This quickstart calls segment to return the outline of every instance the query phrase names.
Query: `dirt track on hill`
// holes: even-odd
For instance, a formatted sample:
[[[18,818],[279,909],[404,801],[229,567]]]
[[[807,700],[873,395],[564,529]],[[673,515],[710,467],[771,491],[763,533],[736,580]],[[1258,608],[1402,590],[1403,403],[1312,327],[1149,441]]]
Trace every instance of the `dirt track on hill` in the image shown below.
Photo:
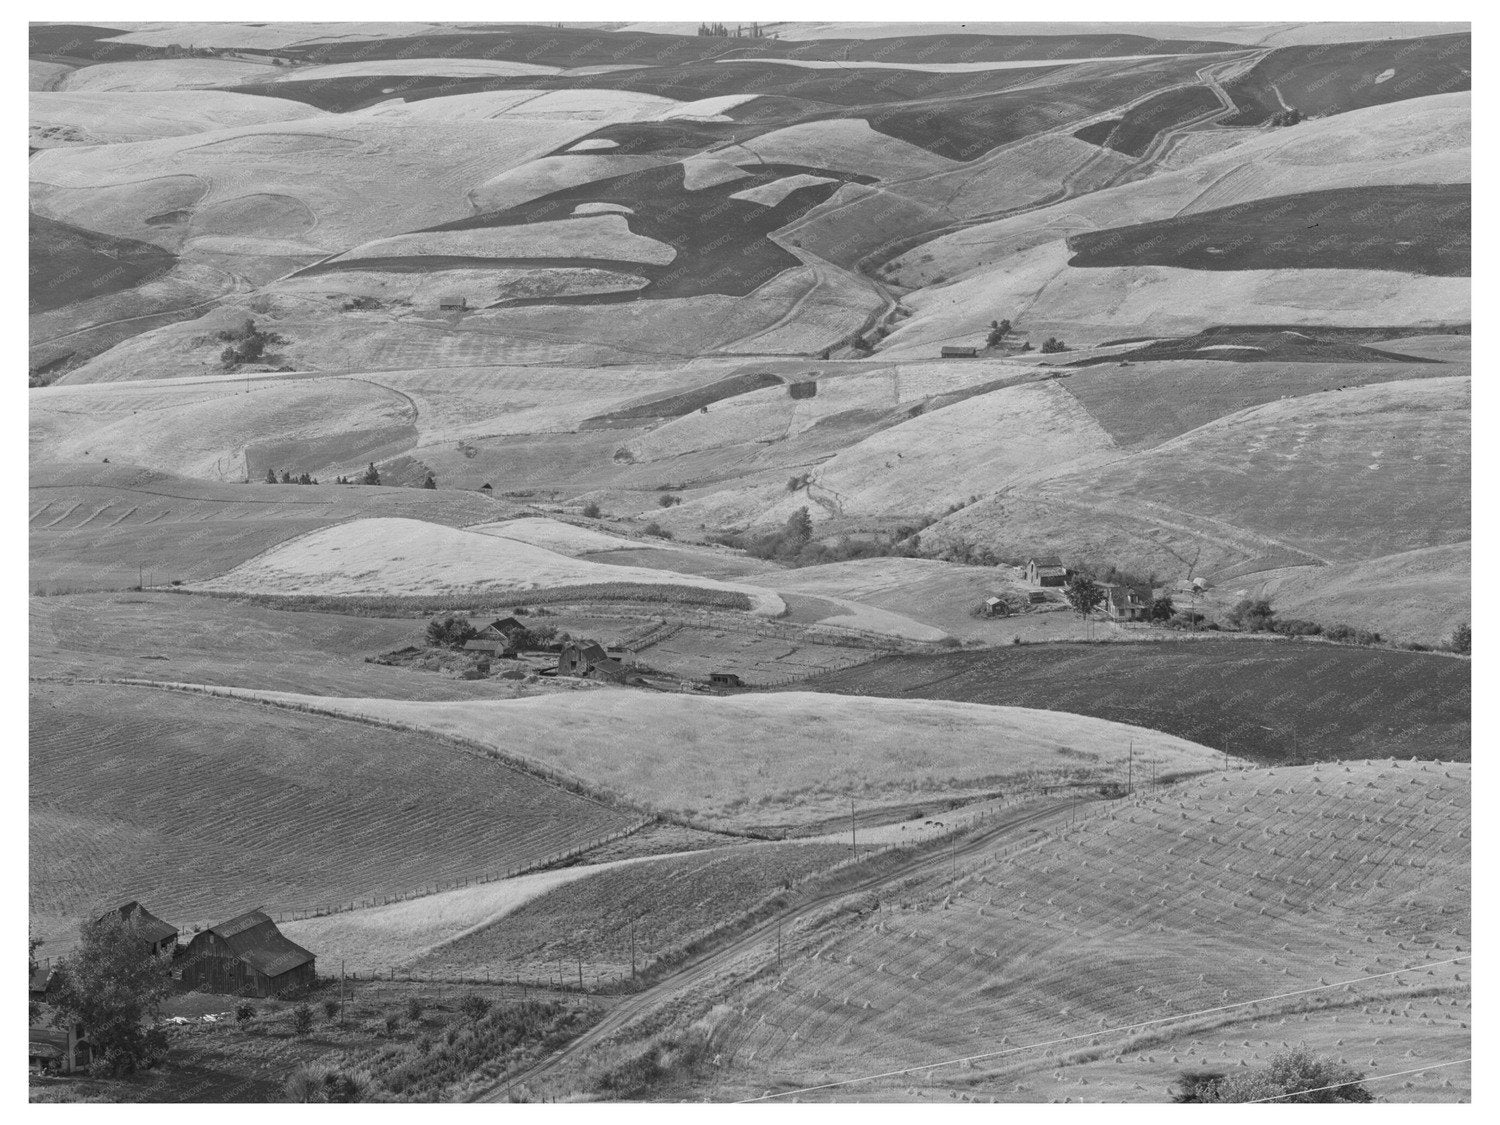
[[[634,1020],[693,987],[707,981],[781,926],[798,920],[840,898],[867,891],[920,874],[928,874],[991,846],[997,838],[1019,829],[1064,816],[1090,799],[1074,796],[1037,809],[1021,810],[970,832],[966,838],[950,847],[936,846],[923,849],[906,863],[860,882],[821,892],[815,890],[791,909],[764,920],[727,945],[691,961],[641,993],[625,998],[594,1026],[546,1058],[500,1080],[469,1100],[481,1102],[505,1102],[512,1088],[521,1083],[534,1083],[566,1061],[600,1044]]]

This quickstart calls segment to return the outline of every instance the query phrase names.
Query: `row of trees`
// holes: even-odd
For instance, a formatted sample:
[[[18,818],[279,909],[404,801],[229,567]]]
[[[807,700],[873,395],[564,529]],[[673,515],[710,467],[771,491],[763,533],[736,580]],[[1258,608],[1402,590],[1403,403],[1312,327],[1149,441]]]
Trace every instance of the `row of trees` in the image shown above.
[[[282,470],[279,476],[274,468],[268,468],[263,482],[269,484],[284,484],[317,485],[319,481],[305,472],[294,477],[288,470]],[[372,461],[366,471],[357,478],[340,476],[335,479],[335,485],[382,485],[382,477]],[[437,487],[434,475],[429,472],[420,487],[435,490]]]
[[[228,369],[243,364],[262,361],[268,346],[288,343],[285,338],[275,333],[259,329],[253,320],[248,320],[243,328],[223,330],[217,334],[217,339],[228,344],[220,354],[221,363]]]

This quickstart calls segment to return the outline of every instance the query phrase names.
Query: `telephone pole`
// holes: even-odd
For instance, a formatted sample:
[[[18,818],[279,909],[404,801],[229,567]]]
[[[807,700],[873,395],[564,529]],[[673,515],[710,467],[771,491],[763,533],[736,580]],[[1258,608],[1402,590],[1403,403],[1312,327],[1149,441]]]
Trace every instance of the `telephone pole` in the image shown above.
[[[1126,791],[1128,795],[1131,790],[1133,781],[1133,738],[1131,738],[1129,744],[1127,764],[1127,784]]]
[[[633,920],[631,928],[631,980],[635,982],[637,973],[636,966],[636,924]]]
[[[857,833],[855,807],[855,799],[851,796],[851,842],[852,858],[857,859]]]

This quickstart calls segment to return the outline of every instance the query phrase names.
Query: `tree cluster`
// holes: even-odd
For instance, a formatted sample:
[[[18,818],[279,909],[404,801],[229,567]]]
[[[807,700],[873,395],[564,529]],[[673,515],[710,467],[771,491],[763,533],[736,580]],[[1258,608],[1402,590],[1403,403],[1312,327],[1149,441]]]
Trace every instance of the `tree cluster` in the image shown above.
[[[1181,1103],[1249,1103],[1275,1099],[1276,1103],[1370,1103],[1374,1096],[1361,1084],[1364,1074],[1344,1064],[1313,1055],[1303,1043],[1274,1055],[1266,1066],[1225,1073],[1202,1071],[1183,1072],[1171,1092],[1174,1101]]]
[[[319,483],[316,478],[311,477],[308,473],[304,472],[293,478],[288,470],[282,470],[279,477],[273,468],[268,468],[264,483],[271,484],[284,484],[315,485]],[[342,477],[338,483],[343,483]]]
[[[1053,337],[1049,337],[1043,343],[1040,349],[1041,354],[1048,354],[1064,352],[1070,350],[1064,341]]]
[[[995,348],[1001,346],[1004,340],[1011,330],[1012,326],[1010,319],[992,320],[989,332],[986,338],[986,347]]]
[[[429,646],[462,649],[467,642],[477,637],[477,631],[468,620],[449,613],[434,619],[427,625],[426,636]]]
[[[1302,122],[1305,118],[1295,107],[1283,110],[1272,115],[1268,122],[1271,126],[1280,127],[1294,126]]]
[[[217,333],[217,339],[228,344],[220,354],[221,363],[228,369],[238,365],[262,361],[268,346],[288,343],[285,338],[273,332],[260,330],[251,319],[241,330],[228,329]]]
[[[116,913],[80,926],[80,945],[58,963],[53,1005],[55,1026],[66,1028],[79,1023],[94,1052],[94,1070],[118,1075],[157,1065],[166,1055],[167,1044],[164,1032],[154,1024],[161,1004],[174,990],[168,958],[157,955]]]

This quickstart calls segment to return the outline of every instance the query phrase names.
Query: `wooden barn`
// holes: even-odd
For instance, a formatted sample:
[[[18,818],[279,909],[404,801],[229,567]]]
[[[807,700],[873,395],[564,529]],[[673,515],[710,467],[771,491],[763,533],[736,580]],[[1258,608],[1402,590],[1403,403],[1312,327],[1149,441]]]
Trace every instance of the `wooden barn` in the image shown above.
[[[1036,586],[1061,586],[1065,584],[1068,576],[1068,571],[1058,556],[1041,556],[1028,559],[1026,567],[1027,581]]]
[[[941,358],[975,358],[978,354],[978,347],[966,346],[943,346],[940,351]]]
[[[254,910],[198,933],[178,954],[173,967],[184,988],[211,992],[268,997],[316,983],[315,955],[286,938],[263,911]]]
[[[597,666],[609,659],[606,650],[596,642],[565,642],[562,647],[556,672],[560,675],[586,676]]]
[[[709,680],[712,685],[720,687],[745,687],[744,683],[739,675],[732,673],[719,671],[710,673]]]
[[[440,299],[439,307],[441,311],[466,311],[468,307],[467,302],[465,297],[448,297]]]
[[[152,953],[158,955],[170,953],[176,945],[178,938],[178,928],[153,915],[137,901],[132,900],[100,915],[100,921],[115,914],[137,936],[149,945]]]

